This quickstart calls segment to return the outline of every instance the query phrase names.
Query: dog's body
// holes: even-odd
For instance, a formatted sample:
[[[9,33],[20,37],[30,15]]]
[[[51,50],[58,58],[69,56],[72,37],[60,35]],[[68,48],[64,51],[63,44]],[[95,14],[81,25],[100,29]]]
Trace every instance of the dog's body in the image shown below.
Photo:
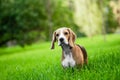
[[[77,65],[78,65],[82,66],[85,62],[87,65],[87,54],[85,49],[83,48],[85,47],[82,47],[78,45],[77,45],[74,43],[75,41],[76,36],[74,32],[69,28],[67,28],[63,27],[65,28],[60,28],[55,31],[53,35],[53,37],[51,49],[54,49],[54,43],[57,39],[58,41],[58,45],[61,46],[62,50],[62,66],[65,67],[73,67]]]

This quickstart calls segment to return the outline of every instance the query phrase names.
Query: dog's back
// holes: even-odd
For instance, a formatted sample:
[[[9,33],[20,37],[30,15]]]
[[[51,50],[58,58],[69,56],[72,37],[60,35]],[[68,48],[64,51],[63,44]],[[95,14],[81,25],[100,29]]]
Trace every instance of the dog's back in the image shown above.
[[[84,63],[87,64],[88,62],[87,56],[87,52],[84,47],[77,44],[77,46],[79,46],[82,51],[84,59]]]

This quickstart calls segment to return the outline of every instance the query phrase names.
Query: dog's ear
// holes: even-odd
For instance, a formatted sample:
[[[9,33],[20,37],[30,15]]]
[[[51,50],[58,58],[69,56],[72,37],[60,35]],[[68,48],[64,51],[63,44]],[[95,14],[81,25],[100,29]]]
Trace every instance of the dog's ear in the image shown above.
[[[69,41],[68,41],[70,46],[73,47],[74,47],[74,44],[76,37],[75,33],[69,28],[68,29],[70,35],[69,37]]]
[[[54,49],[54,44],[56,41],[56,32],[54,32],[52,37],[51,48],[52,49]]]

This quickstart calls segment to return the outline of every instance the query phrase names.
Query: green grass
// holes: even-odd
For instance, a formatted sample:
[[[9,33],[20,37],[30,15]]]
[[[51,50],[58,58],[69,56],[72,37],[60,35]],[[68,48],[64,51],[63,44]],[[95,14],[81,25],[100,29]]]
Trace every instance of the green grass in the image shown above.
[[[65,69],[63,69],[61,65],[61,48],[56,44],[55,48],[54,50],[50,50],[50,42],[42,43],[37,43],[33,45],[22,48],[18,46],[9,48],[0,48],[0,80],[120,80],[120,35],[118,34],[112,34],[106,36],[106,41],[105,43],[102,36],[98,36],[91,38],[77,38],[76,43],[82,45],[87,49],[88,55],[88,65],[86,65],[81,69],[76,69],[75,67],[74,72],[71,68]]]

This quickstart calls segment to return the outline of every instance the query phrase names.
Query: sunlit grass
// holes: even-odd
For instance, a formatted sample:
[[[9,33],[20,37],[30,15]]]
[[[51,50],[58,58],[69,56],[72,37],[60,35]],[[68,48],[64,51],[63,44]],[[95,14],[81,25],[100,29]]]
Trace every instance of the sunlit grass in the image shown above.
[[[72,69],[68,69],[64,70],[61,66],[61,48],[56,44],[55,48],[54,50],[50,50],[50,42],[41,43],[37,43],[30,46],[26,46],[23,48],[19,47],[19,46],[8,48],[0,48],[0,80],[119,80],[120,78],[120,57],[119,59],[120,53],[120,38],[118,34],[113,34],[115,35],[107,35],[106,37],[106,41],[104,41],[103,36],[98,36],[91,38],[80,38],[76,40],[76,43],[79,44],[83,45],[87,49],[88,55],[88,65],[85,66],[81,69],[74,69],[74,72]]]

